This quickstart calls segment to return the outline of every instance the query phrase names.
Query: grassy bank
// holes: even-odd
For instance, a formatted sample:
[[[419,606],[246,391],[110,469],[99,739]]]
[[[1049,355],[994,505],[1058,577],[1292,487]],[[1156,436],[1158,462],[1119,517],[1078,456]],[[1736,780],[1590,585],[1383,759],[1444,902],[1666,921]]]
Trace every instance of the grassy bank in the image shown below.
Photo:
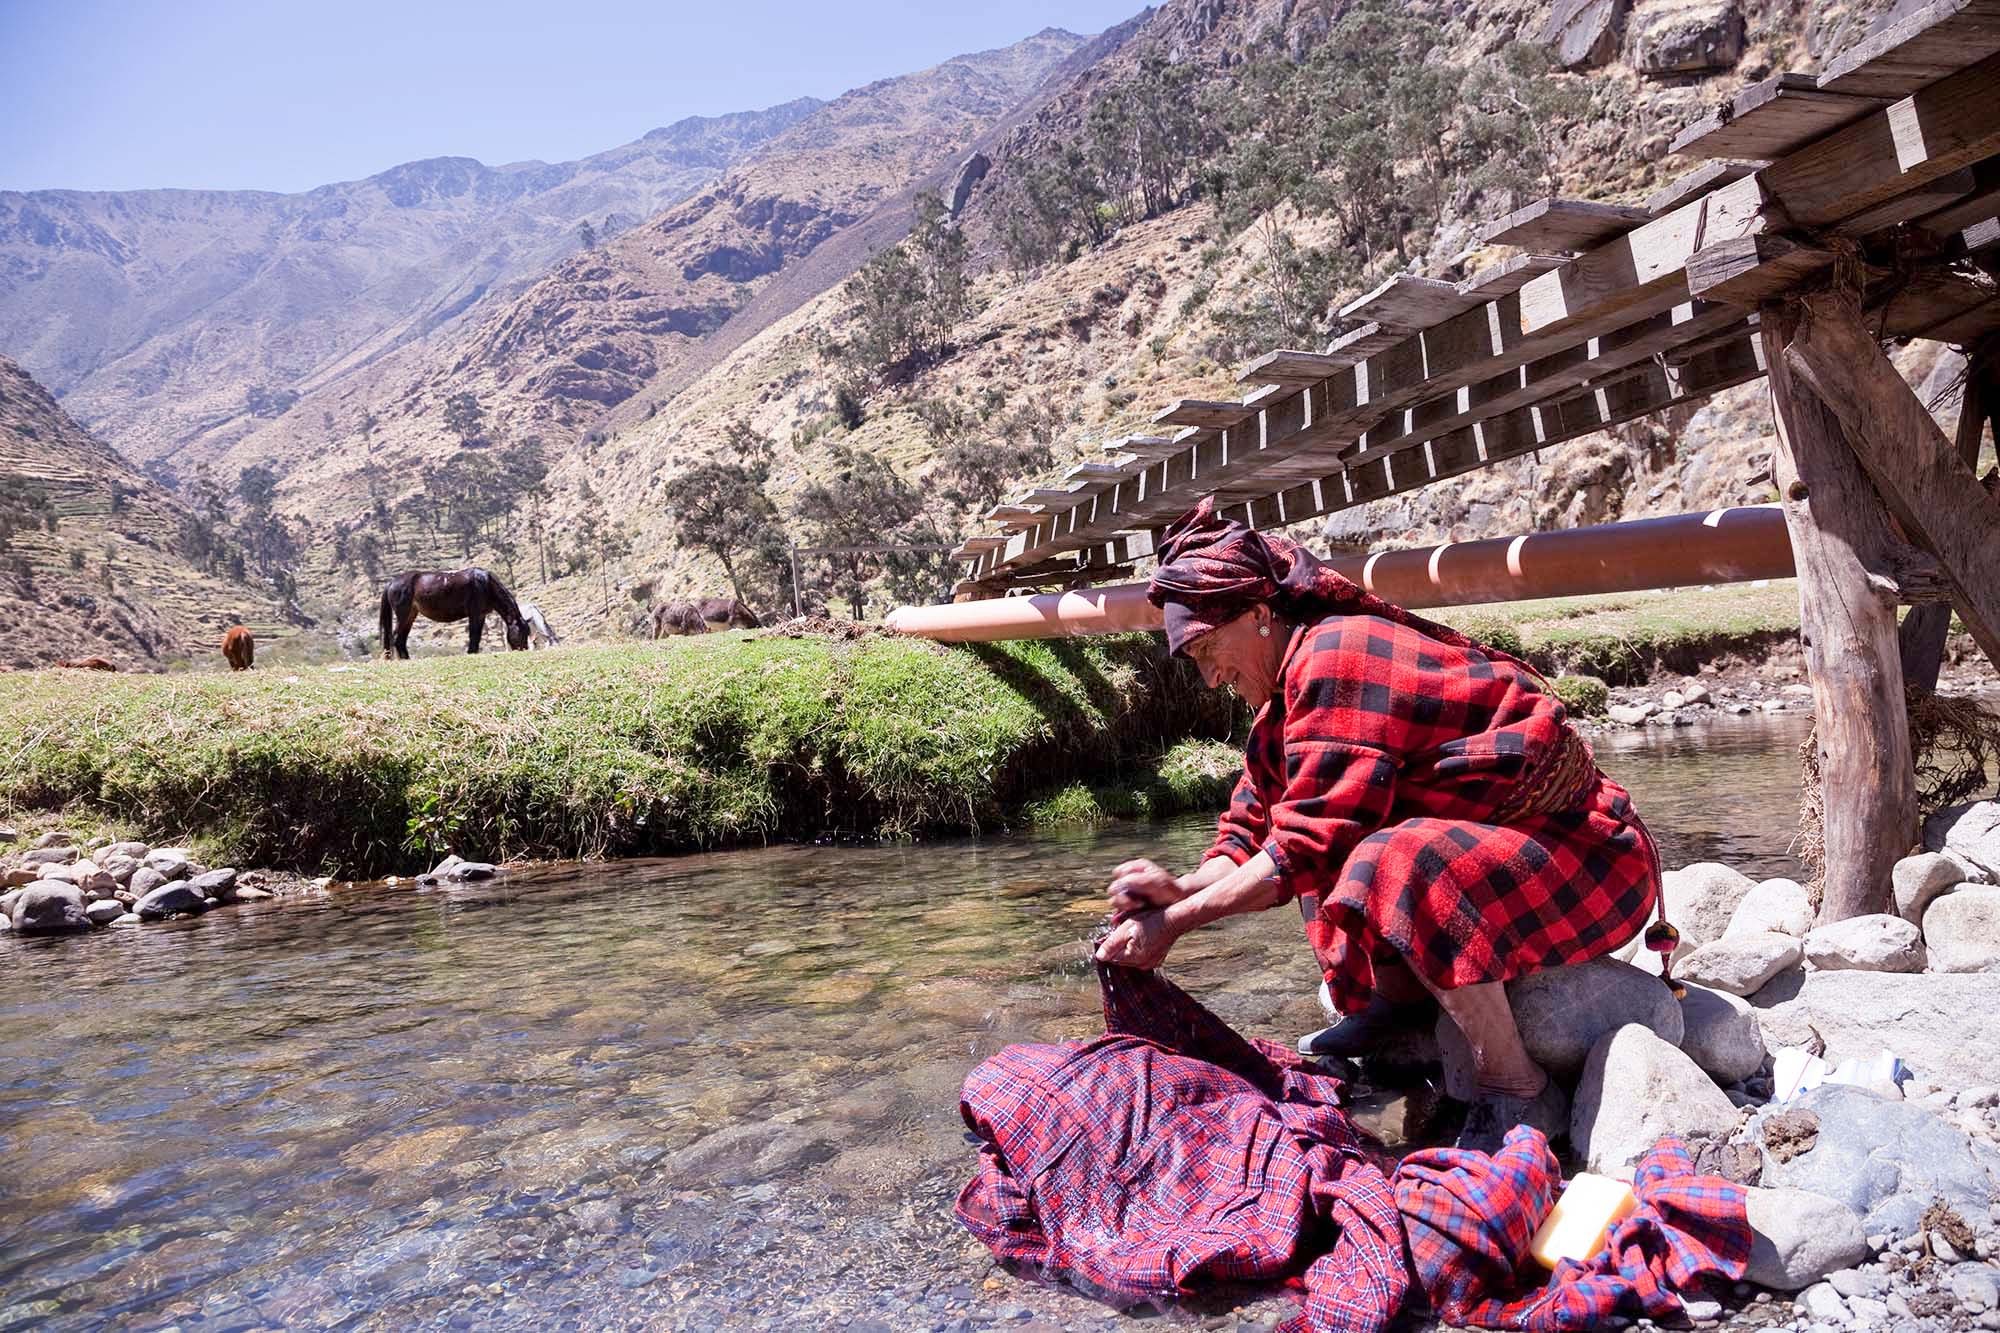
[[[1544,672],[1594,676],[1614,685],[1642,684],[1660,670],[1691,676],[1706,662],[1729,658],[1755,661],[1796,647],[1799,625],[1797,581],[1788,579],[1765,583],[1651,591],[1595,597],[1557,598],[1470,608],[1450,608],[1431,613],[1466,632],[1522,654]]]
[[[1076,784],[1148,790],[1170,768],[1169,788],[1192,792],[1192,778],[1160,760],[1179,740],[1228,733],[1234,710],[1168,658],[1155,635],[949,648],[905,640],[729,636],[660,644],[365,664],[351,670],[152,677],[50,672],[0,676],[0,808],[77,827],[109,825],[163,842],[196,842],[213,861],[347,875],[414,871],[449,849],[476,858],[642,855],[734,844],[833,836],[890,837],[997,828]]]

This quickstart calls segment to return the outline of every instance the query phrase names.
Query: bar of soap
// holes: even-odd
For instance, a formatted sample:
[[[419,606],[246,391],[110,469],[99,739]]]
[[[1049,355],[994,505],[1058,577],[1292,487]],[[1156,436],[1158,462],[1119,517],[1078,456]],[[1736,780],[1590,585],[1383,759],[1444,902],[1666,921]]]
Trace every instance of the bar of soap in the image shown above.
[[[1532,1238],[1530,1252],[1539,1263],[1553,1271],[1562,1259],[1587,1260],[1603,1248],[1613,1227],[1636,1211],[1639,1204],[1631,1187],[1625,1183],[1605,1176],[1584,1173],[1573,1177]]]

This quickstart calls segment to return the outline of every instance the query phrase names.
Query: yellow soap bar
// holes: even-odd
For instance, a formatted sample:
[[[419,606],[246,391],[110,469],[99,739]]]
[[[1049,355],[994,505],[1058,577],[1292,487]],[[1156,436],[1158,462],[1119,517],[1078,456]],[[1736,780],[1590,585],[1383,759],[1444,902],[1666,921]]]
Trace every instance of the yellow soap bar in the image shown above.
[[[1603,1248],[1612,1228],[1635,1212],[1639,1204],[1630,1185],[1612,1178],[1585,1173],[1573,1177],[1532,1238],[1530,1252],[1537,1261],[1552,1271],[1562,1259],[1587,1260]]]

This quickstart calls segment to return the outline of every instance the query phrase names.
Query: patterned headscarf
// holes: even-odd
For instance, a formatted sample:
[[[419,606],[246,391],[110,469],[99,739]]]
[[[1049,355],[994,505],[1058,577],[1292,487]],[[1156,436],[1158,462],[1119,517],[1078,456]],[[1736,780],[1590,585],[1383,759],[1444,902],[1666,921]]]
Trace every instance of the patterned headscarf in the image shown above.
[[[1408,626],[1458,648],[1478,646],[1456,631],[1414,615],[1367,592],[1288,538],[1261,533],[1219,515],[1212,495],[1162,530],[1158,565],[1149,583],[1148,600],[1163,609],[1170,650],[1180,655],[1197,638],[1264,603],[1280,617],[1294,624],[1312,623],[1334,614],[1376,615]]]

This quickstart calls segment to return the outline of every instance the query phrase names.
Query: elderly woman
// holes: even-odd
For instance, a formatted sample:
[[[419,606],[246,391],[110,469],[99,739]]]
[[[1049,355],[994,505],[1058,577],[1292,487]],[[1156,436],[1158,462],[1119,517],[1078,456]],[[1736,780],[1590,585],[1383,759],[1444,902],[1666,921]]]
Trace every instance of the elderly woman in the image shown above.
[[[1170,648],[1193,659],[1208,686],[1230,686],[1256,710],[1242,775],[1215,842],[1193,872],[1177,877],[1148,860],[1120,865],[1108,893],[1117,925],[1098,947],[1103,961],[1157,967],[1181,934],[1222,918],[1298,900],[1331,1007],[1350,1017],[1305,1042],[1312,1054],[1363,1055],[1435,998],[1468,1040],[1479,1089],[1459,1145],[1494,1150],[1510,1127],[1527,1122],[1553,1134],[1566,1124],[1566,1097],[1525,1050],[1502,982],[1609,953],[1640,932],[1660,893],[1656,852],[1625,791],[1604,776],[1538,674],[1515,659],[1369,595],[1292,542],[1218,519],[1211,499],[1167,528],[1148,597],[1163,608]]]

